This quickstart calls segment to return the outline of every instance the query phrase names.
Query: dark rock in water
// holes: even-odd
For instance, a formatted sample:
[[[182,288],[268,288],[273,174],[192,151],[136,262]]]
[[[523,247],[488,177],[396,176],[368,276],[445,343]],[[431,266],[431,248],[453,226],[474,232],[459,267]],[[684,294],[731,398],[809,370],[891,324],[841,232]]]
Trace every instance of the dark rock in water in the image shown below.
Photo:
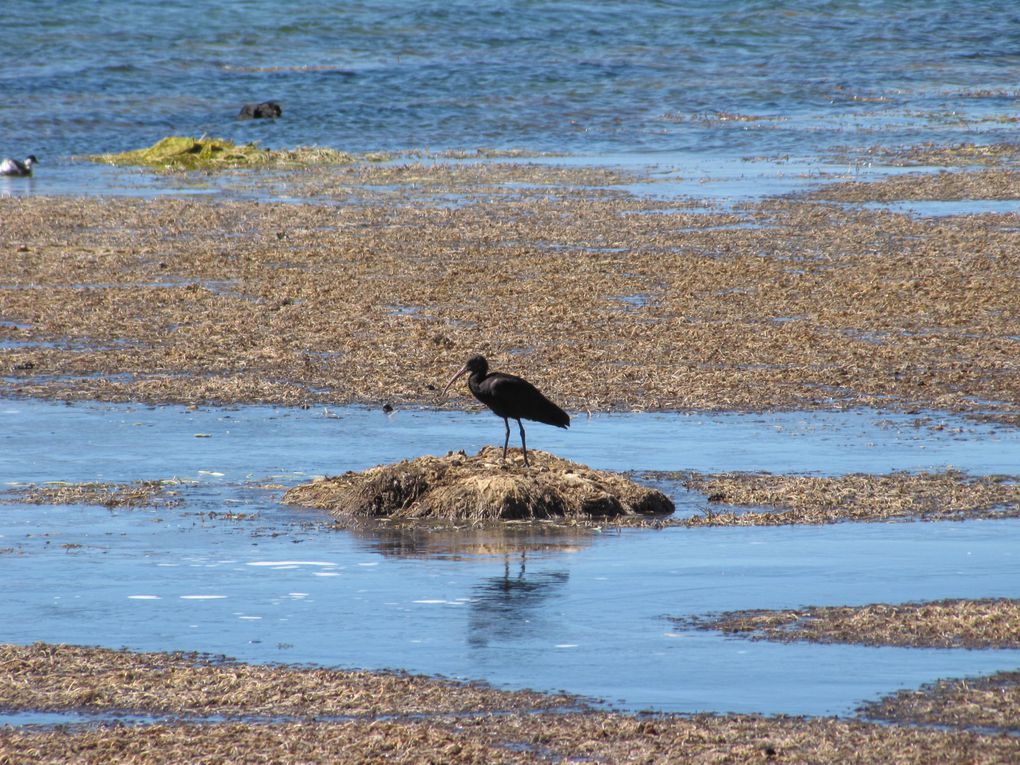
[[[239,119],[276,118],[282,116],[282,107],[276,102],[270,101],[254,104],[245,104],[242,108],[238,116]]]

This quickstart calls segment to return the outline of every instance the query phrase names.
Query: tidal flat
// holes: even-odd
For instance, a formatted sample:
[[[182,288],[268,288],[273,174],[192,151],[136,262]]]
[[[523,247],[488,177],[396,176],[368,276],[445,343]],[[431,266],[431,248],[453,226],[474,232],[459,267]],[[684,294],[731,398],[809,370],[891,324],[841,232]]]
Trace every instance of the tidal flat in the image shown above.
[[[253,752],[408,761],[773,761],[1001,762],[1017,758],[1014,641],[961,650],[948,646],[750,641],[704,630],[698,619],[765,608],[762,616],[913,603],[912,617],[950,598],[982,625],[982,603],[1015,603],[1020,321],[1014,299],[1020,223],[1015,213],[925,216],[869,206],[904,199],[1002,198],[1009,179],[986,169],[926,175],[924,183],[881,181],[735,203],[659,196],[657,180],[627,171],[499,159],[483,161],[403,161],[231,176],[236,193],[187,198],[25,197],[0,198],[0,356],[6,465],[0,488],[0,563],[11,586],[4,632],[1,757],[166,762],[213,754],[229,761]],[[676,515],[632,528],[605,523],[430,526],[341,524],[323,513],[282,505],[284,491],[312,478],[498,442],[502,424],[461,394],[438,400],[444,380],[474,352],[486,353],[494,367],[526,375],[575,416],[570,432],[529,431],[529,444],[654,484],[677,502]],[[243,198],[261,183],[290,201]],[[304,677],[336,688],[325,707]]]
[[[8,395],[154,403],[382,404],[439,406],[437,386],[472,353],[486,353],[494,367],[524,370],[539,387],[574,411],[842,409],[857,407],[941,410],[1014,422],[1020,415],[1016,360],[1020,355],[1020,318],[1015,297],[1020,231],[1016,214],[924,217],[789,196],[706,211],[619,190],[624,180],[604,171],[500,162],[323,168],[297,174],[292,192],[302,203],[166,198],[1,198],[0,268],[2,375]]]

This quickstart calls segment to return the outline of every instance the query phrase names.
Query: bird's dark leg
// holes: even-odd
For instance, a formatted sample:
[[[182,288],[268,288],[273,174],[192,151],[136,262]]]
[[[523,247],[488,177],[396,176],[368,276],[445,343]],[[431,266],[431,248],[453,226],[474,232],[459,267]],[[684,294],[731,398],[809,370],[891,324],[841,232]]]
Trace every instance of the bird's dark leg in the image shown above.
[[[525,435],[525,431],[522,422],[518,417],[517,421],[519,426],[522,443],[522,447],[524,456],[524,462],[525,466],[529,466],[526,447]]]
[[[505,462],[507,458],[508,443],[510,435],[510,431],[508,418],[504,417],[506,432],[503,455],[503,461]]]

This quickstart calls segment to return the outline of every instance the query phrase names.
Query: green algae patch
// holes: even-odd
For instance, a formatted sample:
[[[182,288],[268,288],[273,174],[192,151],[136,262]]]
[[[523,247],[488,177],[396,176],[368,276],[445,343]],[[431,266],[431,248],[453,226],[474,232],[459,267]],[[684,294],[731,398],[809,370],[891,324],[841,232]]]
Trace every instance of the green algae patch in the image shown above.
[[[323,147],[300,147],[289,150],[270,150],[253,143],[240,145],[224,139],[173,136],[167,137],[148,147],[127,152],[90,155],[86,157],[92,161],[121,166],[145,166],[161,170],[174,171],[229,169],[251,167],[295,167],[326,164],[343,164],[355,162],[353,155]]]

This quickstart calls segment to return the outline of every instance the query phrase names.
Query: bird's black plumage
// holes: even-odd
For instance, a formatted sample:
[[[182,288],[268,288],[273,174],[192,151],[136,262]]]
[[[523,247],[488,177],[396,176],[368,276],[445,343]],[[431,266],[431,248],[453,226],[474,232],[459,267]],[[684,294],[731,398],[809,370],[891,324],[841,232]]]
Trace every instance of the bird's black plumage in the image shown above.
[[[518,376],[499,372],[489,372],[487,359],[480,355],[471,357],[449,382],[443,392],[444,396],[451,385],[464,374],[469,373],[468,386],[474,396],[505,421],[506,437],[504,445],[504,461],[506,457],[510,432],[508,419],[515,419],[519,425],[525,464],[528,464],[524,427],[520,420],[526,419],[564,428],[570,427],[570,416],[546,397],[532,384]]]
[[[33,164],[38,163],[38,159],[33,155],[29,155],[23,162],[12,158],[3,158],[0,162],[0,175],[7,176],[31,176]]]

